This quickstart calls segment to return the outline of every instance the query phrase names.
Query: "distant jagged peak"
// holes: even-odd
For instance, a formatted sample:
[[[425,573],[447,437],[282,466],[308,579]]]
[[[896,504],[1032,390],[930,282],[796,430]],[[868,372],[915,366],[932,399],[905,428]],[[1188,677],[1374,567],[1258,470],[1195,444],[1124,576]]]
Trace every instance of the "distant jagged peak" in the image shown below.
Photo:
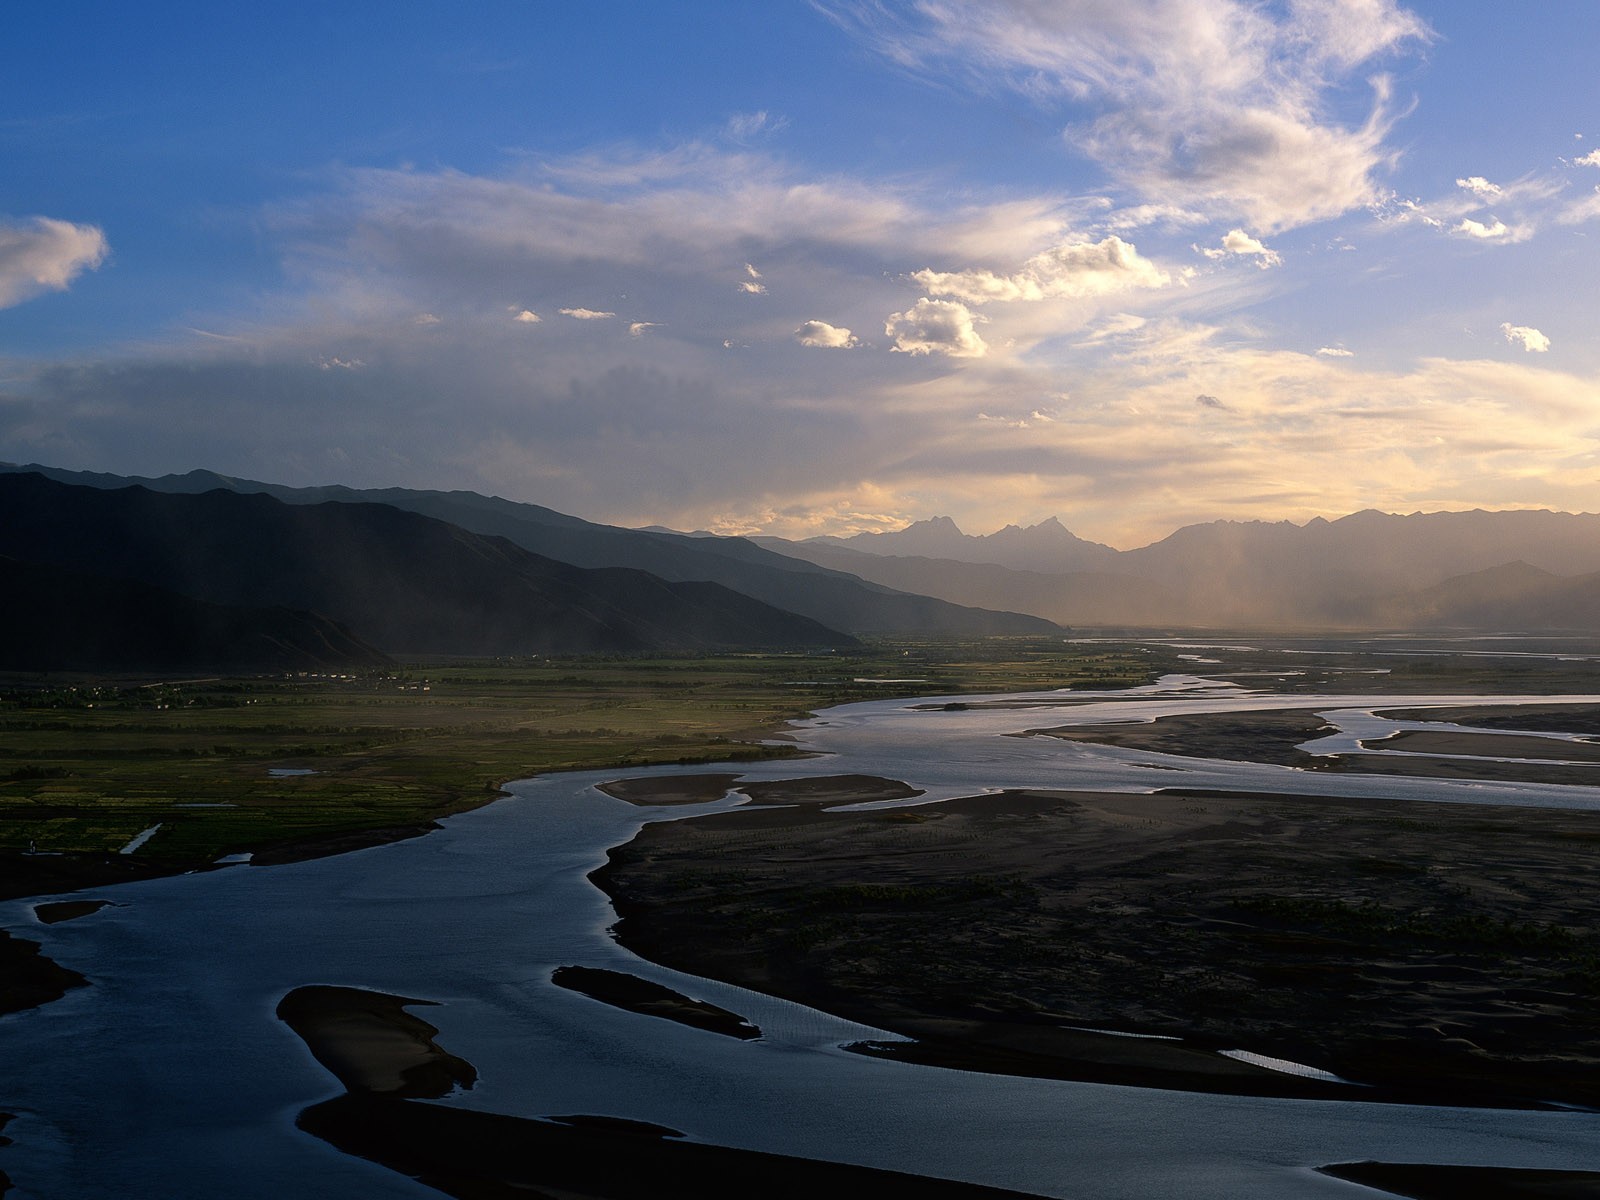
[[[946,515],[937,515],[920,521],[916,521],[896,532],[903,534],[915,531],[920,531],[932,533],[951,534],[963,537],[967,536],[952,518]]]
[[[1031,525],[1023,527],[1012,522],[988,537],[1005,541],[1020,540],[1047,544],[1070,543],[1086,545],[1097,545],[1075,535],[1057,516],[1053,515]]]
[[[941,559],[974,564],[989,564],[1017,570],[1052,573],[1109,569],[1120,552],[1109,547],[1077,537],[1054,515],[1027,527],[1012,523],[989,535],[965,534],[950,516],[940,515],[916,521],[897,531],[859,534],[847,539],[814,539],[879,556]]]

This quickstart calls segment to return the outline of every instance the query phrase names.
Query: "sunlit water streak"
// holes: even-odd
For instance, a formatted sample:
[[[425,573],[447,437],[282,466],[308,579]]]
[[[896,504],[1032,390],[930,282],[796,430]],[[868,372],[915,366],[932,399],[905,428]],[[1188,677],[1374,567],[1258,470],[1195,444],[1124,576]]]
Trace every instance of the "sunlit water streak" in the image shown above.
[[[18,1113],[0,1161],[24,1198],[400,1197],[438,1194],[295,1131],[294,1114],[339,1089],[272,1012],[284,992],[310,982],[374,988],[443,1002],[421,1014],[441,1028],[440,1043],[480,1068],[480,1085],[447,1103],[530,1116],[587,1111],[658,1122],[706,1141],[955,1177],[1085,1200],[1181,1195],[1199,1200],[1369,1194],[1308,1170],[1318,1163],[1366,1158],[1600,1169],[1600,1119],[1594,1116],[1243,1098],[979,1075],[862,1058],[837,1046],[878,1033],[813,1010],[640,962],[606,934],[615,914],[584,876],[644,823],[726,808],[636,809],[592,789],[615,771],[520,782],[510,799],[452,819],[435,835],[340,857],[268,868],[246,867],[96,890],[118,904],[80,920],[45,927],[25,903],[0,904],[0,920],[94,983],[42,1009],[0,1018],[0,1110]],[[797,736],[827,756],[738,767],[751,779],[857,772],[903,778],[937,799],[1014,786],[1147,790],[1172,785],[1596,808],[1590,789],[1309,773],[1257,764],[1215,764],[1009,733],[1057,724],[1151,719],[1164,713],[1273,708],[1373,709],[1375,697],[1264,696],[1177,676],[1134,693],[1037,695],[1028,707],[919,712],[902,700],[847,706],[800,725]],[[739,1012],[765,1031],[748,1043],[617,1010],[549,983],[551,970],[566,963],[627,970]],[[1483,697],[1404,697],[1394,704],[1483,703]]]

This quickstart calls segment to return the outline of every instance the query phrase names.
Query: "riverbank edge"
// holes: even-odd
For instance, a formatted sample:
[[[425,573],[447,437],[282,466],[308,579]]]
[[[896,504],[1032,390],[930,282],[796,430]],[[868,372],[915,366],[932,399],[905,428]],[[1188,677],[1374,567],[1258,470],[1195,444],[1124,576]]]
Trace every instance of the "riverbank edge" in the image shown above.
[[[341,1151],[412,1177],[459,1200],[504,1200],[513,1195],[600,1196],[628,1200],[680,1195],[729,1200],[755,1194],[782,1200],[809,1200],[832,1193],[871,1194],[883,1200],[1031,1200],[1030,1194],[925,1176],[683,1140],[680,1131],[616,1116],[583,1114],[534,1119],[424,1103],[474,1085],[476,1068],[436,1043],[437,1028],[406,1010],[436,1002],[362,989],[313,985],[294,989],[280,1001],[277,1014],[346,1089],[346,1094],[302,1110],[295,1126]]]

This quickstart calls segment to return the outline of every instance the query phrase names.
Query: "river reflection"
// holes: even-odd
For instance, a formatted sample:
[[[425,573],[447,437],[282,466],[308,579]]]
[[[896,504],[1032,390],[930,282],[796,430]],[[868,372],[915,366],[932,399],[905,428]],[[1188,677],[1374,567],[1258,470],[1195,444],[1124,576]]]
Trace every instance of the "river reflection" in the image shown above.
[[[686,817],[727,806],[640,810],[594,790],[612,771],[516,783],[510,799],[449,820],[436,835],[331,859],[146,882],[94,892],[117,902],[85,919],[45,927],[24,903],[0,905],[0,920],[94,984],[42,1009],[0,1018],[0,1110],[17,1114],[0,1161],[22,1197],[438,1196],[434,1190],[345,1155],[294,1129],[295,1113],[339,1089],[272,1012],[285,992],[311,982],[366,987],[442,1002],[425,1012],[444,1046],[477,1066],[479,1086],[443,1103],[519,1115],[606,1114],[671,1126],[703,1141],[959,1178],[1063,1197],[1271,1198],[1372,1194],[1310,1171],[1318,1163],[1372,1159],[1600,1169],[1600,1120],[1590,1114],[1452,1109],[1240,1098],[976,1075],[858,1057],[838,1044],[880,1033],[789,1003],[645,964],[610,940],[611,907],[584,877],[645,821]],[[1041,726],[1253,708],[1373,709],[1375,697],[1263,696],[1185,676],[1130,693],[1041,695],[949,713],[896,700],[834,709],[797,728],[798,739],[824,756],[734,769],[764,779],[859,772],[903,779],[938,799],[1015,786],[1152,790],[1182,776],[1183,785],[1596,808],[1592,789],[1305,773],[1267,765],[1208,763],[1007,733]],[[549,983],[564,963],[629,971],[742,1014],[764,1030],[760,1041],[742,1042],[609,1007]],[[1402,697],[1395,704],[1482,703],[1482,697]]]

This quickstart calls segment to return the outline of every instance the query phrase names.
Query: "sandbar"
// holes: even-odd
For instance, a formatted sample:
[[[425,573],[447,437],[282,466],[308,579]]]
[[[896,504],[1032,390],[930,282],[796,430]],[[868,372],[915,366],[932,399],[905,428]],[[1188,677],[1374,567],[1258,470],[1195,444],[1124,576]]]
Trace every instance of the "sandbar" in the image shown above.
[[[1448,730],[1410,730],[1400,731],[1386,737],[1362,742],[1363,747],[1376,750],[1391,750],[1430,755],[1454,755],[1551,760],[1571,762],[1600,763],[1600,744],[1515,734]]]
[[[1593,1200],[1600,1195],[1600,1173],[1581,1171],[1425,1164],[1367,1162],[1330,1165],[1319,1169],[1322,1173],[1415,1200],[1460,1200],[1464,1197],[1492,1197],[1496,1200]]]
[[[761,1030],[757,1026],[737,1014],[705,1001],[695,1000],[663,985],[630,974],[602,969],[563,965],[552,973],[552,983],[630,1012],[672,1020],[688,1026],[746,1040],[761,1037]]]
[[[286,995],[278,1013],[346,1087],[346,1094],[302,1111],[296,1126],[338,1148],[407,1175],[460,1200],[513,1200],[530,1196],[558,1197],[562,1200],[656,1200],[663,1197],[702,1200],[747,1200],[751,1196],[804,1200],[832,1194],[872,1195],[877,1200],[1026,1200],[1023,1193],[894,1172],[683,1141],[680,1130],[609,1114],[571,1114],[539,1120],[425,1103],[477,1078],[471,1065],[436,1045],[435,1028],[403,1010],[431,1002],[344,987],[306,986]]]
[[[924,795],[922,791],[900,781],[862,774],[806,777],[785,780],[755,781],[739,785],[737,790],[747,796],[751,805],[815,805],[823,808],[889,800],[909,799]]]
[[[1309,771],[1341,771],[1437,778],[1594,785],[1600,778],[1588,763],[1600,761],[1597,747],[1507,734],[1474,734],[1429,730],[1366,743],[1370,748],[1421,751],[1417,757],[1388,756],[1374,752],[1314,756],[1298,748],[1301,744],[1336,731],[1307,709],[1174,715],[1143,722],[1028,729],[1013,736],[1043,736],[1187,757],[1271,763]],[[1402,713],[1382,708],[1398,719],[1445,719],[1470,723],[1472,715],[1452,709],[1406,710]],[[1540,708],[1523,715],[1522,729],[1544,726],[1548,709]],[[1437,758],[1425,755],[1478,755],[1546,759],[1542,762],[1497,762],[1488,757]],[[1558,710],[1588,724],[1594,719],[1584,706],[1566,706]],[[1515,706],[1498,706],[1497,714],[1515,713]]]
[[[410,1006],[429,1005],[434,1002],[345,987],[314,985],[294,989],[278,1004],[277,1015],[306,1042],[314,1057],[352,1093],[399,1097],[440,1098],[459,1087],[470,1089],[477,1079],[472,1064],[440,1048],[433,1039],[437,1028],[404,1010]]]
[[[871,1196],[875,1200],[1020,1200],[1026,1193],[877,1169],[678,1140],[661,1127],[599,1118],[538,1120],[365,1095],[347,1095],[305,1110],[296,1125],[346,1152],[382,1164],[460,1200],[517,1200],[531,1196],[578,1200],[808,1200],[841,1195]]]
[[[43,924],[54,924],[78,919],[92,914],[109,905],[111,901],[95,899],[85,899],[43,903],[33,907],[35,915]]]
[[[924,793],[900,781],[862,774],[805,777],[738,783],[740,776],[729,774],[626,777],[598,785],[600,791],[634,805],[684,805],[706,803],[722,799],[730,790],[743,794],[750,805],[817,805],[822,807],[914,798]]]
[[[723,798],[740,776],[733,774],[697,774],[622,778],[597,785],[599,790],[612,797],[636,805],[684,805],[714,802]]]

